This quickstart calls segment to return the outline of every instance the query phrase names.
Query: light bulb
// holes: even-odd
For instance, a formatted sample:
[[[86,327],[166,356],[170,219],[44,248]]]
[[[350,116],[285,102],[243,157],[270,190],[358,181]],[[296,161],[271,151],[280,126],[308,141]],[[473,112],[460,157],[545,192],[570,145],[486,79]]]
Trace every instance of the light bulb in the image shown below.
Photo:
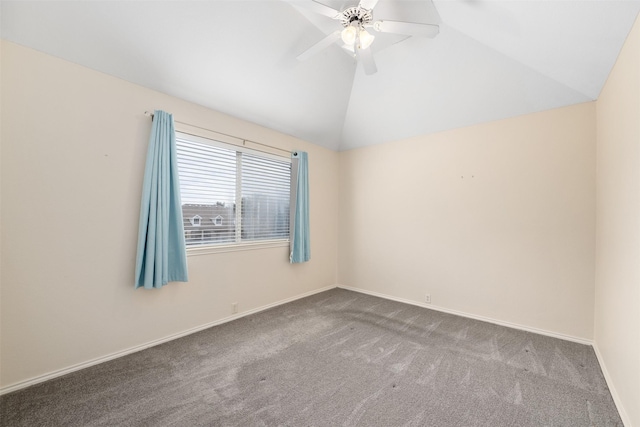
[[[347,26],[341,33],[341,37],[344,43],[348,45],[352,45],[355,43],[357,32],[356,28],[352,26]]]
[[[375,38],[376,37],[372,35],[365,30],[363,30],[365,29],[361,30],[359,34],[360,46],[361,49],[367,49],[372,43]]]

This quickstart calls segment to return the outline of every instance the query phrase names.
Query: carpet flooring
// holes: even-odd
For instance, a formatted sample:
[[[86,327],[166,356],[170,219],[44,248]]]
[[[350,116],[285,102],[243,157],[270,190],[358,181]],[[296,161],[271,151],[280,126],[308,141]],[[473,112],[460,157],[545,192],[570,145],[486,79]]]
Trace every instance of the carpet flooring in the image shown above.
[[[433,426],[623,426],[591,347],[340,289],[333,289],[74,373],[0,397],[0,425],[5,426]]]

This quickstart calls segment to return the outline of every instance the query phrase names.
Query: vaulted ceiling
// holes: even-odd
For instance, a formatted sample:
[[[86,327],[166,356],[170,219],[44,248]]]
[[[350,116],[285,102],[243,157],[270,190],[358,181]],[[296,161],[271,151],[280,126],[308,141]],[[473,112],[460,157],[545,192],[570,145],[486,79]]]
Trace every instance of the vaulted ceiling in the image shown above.
[[[345,150],[583,102],[596,100],[640,9],[640,1],[580,0],[491,1],[481,0],[380,0],[374,11],[374,19],[393,20],[440,24],[440,33],[433,39],[377,34],[372,49],[379,72],[370,76],[337,43],[301,63],[295,57],[333,31],[341,28],[339,21],[308,11],[304,0],[126,1],[1,1],[1,36],[6,39],[132,82],[242,118],[335,150]],[[340,11],[358,1],[319,0]]]

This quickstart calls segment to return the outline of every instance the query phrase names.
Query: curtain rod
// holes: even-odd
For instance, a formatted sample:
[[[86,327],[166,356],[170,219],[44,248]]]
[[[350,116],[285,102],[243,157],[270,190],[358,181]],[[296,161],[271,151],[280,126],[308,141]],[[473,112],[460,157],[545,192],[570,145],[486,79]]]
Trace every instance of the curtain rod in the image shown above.
[[[242,138],[232,135],[206,128],[191,124],[180,121],[174,119],[174,122],[211,132],[226,136],[232,138],[239,139],[243,141],[243,147],[247,142],[270,148],[271,149],[277,150],[288,153],[291,153],[291,151],[277,147],[262,143]],[[154,117],[154,113],[145,110],[144,115],[152,118]]]

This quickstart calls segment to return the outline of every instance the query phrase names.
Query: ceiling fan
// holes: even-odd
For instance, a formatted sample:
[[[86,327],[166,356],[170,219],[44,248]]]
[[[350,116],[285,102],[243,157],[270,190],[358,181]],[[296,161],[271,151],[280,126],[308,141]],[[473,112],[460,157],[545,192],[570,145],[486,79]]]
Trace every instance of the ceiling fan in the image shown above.
[[[354,55],[363,65],[365,74],[370,75],[378,71],[370,48],[375,38],[367,29],[372,29],[376,32],[383,33],[390,33],[409,36],[419,36],[433,38],[439,33],[439,26],[432,24],[385,20],[373,21],[373,10],[379,0],[361,0],[357,6],[349,7],[340,12],[315,0],[309,0],[300,4],[313,12],[323,15],[341,22],[343,29],[334,31],[302,53],[296,57],[299,61],[304,61],[339,40],[343,42],[343,48],[349,53]]]

